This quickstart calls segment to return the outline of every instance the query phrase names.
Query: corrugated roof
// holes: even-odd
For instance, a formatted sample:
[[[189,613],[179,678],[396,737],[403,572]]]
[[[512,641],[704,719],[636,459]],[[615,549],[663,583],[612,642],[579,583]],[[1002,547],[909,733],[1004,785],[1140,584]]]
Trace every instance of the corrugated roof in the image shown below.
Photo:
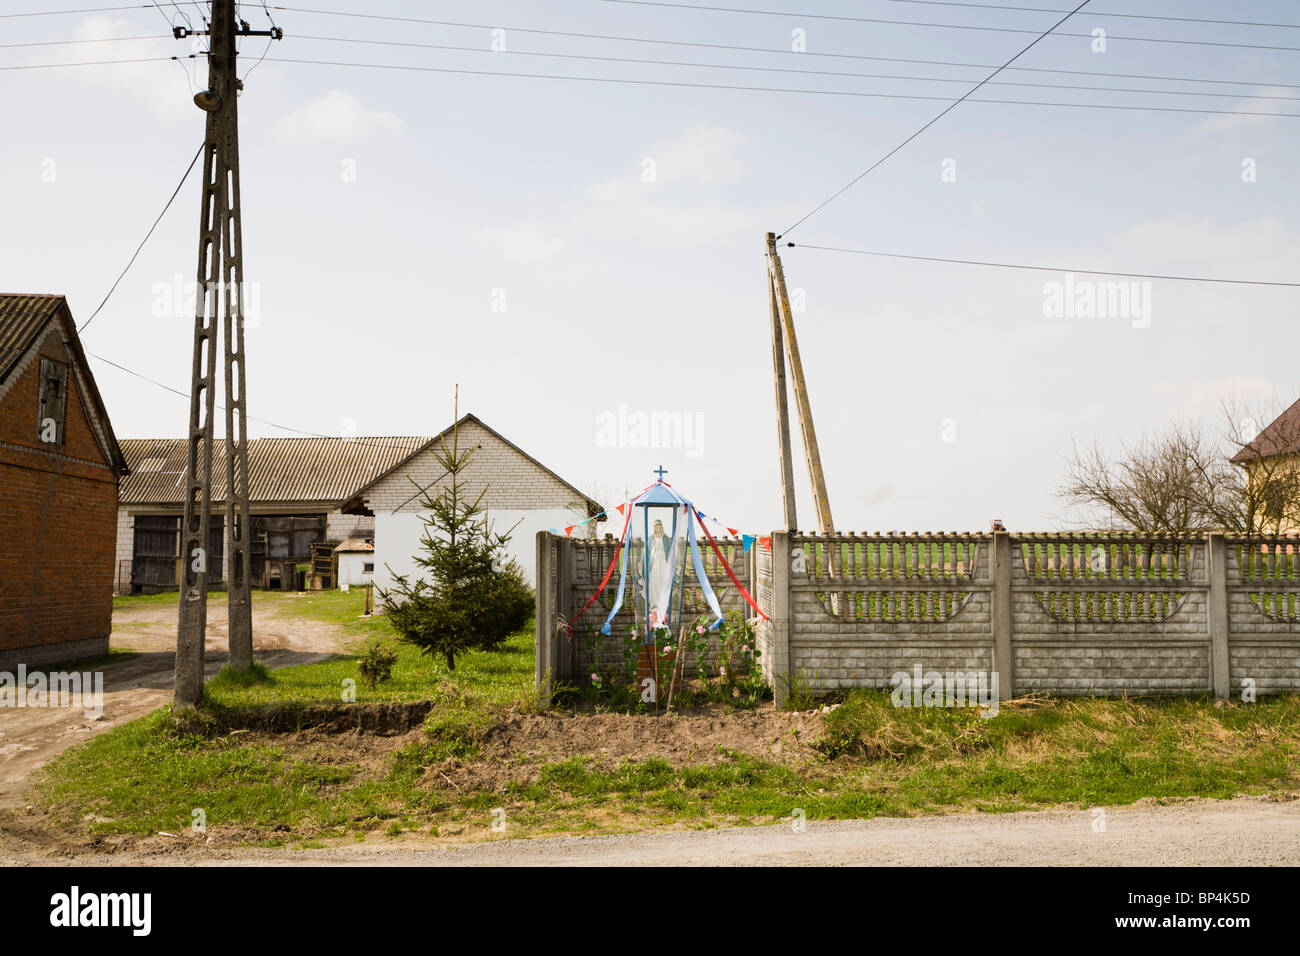
[[[255,503],[324,501],[340,503],[354,494],[358,489],[407,458],[432,441],[427,437],[312,438],[271,438],[249,440],[250,500]],[[120,442],[131,472],[121,483],[120,500],[122,504],[180,504],[184,497],[184,474],[188,443],[186,439],[128,439]],[[224,502],[226,494],[224,439],[213,441],[213,500]]]
[[[4,382],[21,356],[30,346],[35,337],[58,311],[64,300],[63,296],[53,295],[0,294],[0,383]]]

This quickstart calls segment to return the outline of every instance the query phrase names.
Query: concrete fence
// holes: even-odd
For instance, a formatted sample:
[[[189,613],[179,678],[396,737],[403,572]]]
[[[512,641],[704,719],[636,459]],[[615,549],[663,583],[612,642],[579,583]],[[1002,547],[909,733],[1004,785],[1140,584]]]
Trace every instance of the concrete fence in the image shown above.
[[[1191,537],[1130,534],[933,534],[821,536],[776,532],[769,551],[755,545],[747,555],[735,540],[723,543],[739,578],[770,618],[757,629],[761,666],[782,702],[792,681],[813,691],[889,686],[897,672],[985,672],[996,675],[1001,699],[1039,690],[1063,695],[1238,694],[1248,687],[1260,694],[1300,690],[1300,537],[1249,539],[1215,534]],[[592,661],[583,627],[599,627],[607,613],[618,572],[568,639],[555,628],[556,617],[570,618],[590,599],[615,551],[615,541],[579,542],[544,534],[538,536],[538,681],[581,673]],[[720,569],[705,568],[726,607],[747,607]],[[625,606],[620,626],[595,655],[613,661],[631,619]],[[687,577],[686,607],[702,609]]]

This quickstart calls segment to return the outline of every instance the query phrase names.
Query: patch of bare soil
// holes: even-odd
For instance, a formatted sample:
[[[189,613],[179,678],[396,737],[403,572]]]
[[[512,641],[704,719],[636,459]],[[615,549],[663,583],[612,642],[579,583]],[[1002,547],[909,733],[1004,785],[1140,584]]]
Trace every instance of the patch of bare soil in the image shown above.
[[[572,715],[548,714],[511,714],[485,734],[482,745],[484,756],[506,758],[521,755],[553,761],[583,754],[606,763],[660,758],[675,766],[721,763],[737,753],[772,760],[801,759],[813,756],[812,744],[822,731],[821,715],[788,713],[769,708],[750,711],[726,711],[701,716],[650,716],[615,714]]]
[[[740,755],[781,762],[799,762],[813,757],[822,725],[819,713],[791,714],[770,707],[753,711],[725,711],[699,716],[661,716],[610,714],[533,714],[511,713],[487,731],[479,741],[480,756],[472,760],[450,759],[427,769],[424,782],[435,789],[465,791],[501,790],[510,784],[535,783],[544,764],[580,757],[601,769],[611,769],[623,763],[659,758],[674,767],[720,764]]]
[[[24,806],[31,773],[70,746],[163,706],[171,700],[178,610],[176,605],[149,605],[115,613],[111,647],[138,652],[137,658],[101,665],[104,683],[104,709],[101,715],[89,716],[82,711],[63,708],[5,708],[0,711],[0,808]],[[286,614],[287,606],[279,601],[265,601],[253,605],[254,643],[258,659],[272,668],[311,663],[343,650],[344,634],[337,626]],[[209,603],[205,671],[210,678],[228,660],[227,604],[215,594]]]
[[[353,731],[363,734],[386,736],[403,735],[420,728],[434,705],[431,701],[366,704],[263,705],[199,712],[178,717],[174,722],[178,730],[210,736],[222,736],[241,731],[252,731],[268,735],[295,734],[306,731],[314,731],[327,738]]]

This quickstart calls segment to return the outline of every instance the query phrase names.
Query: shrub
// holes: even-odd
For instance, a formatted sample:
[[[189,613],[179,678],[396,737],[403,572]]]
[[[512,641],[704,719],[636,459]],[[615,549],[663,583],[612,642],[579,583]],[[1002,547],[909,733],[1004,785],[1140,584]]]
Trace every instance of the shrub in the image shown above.
[[[363,650],[359,663],[359,669],[362,680],[368,688],[373,689],[377,684],[389,680],[398,656],[395,650],[387,641],[376,640],[369,643]]]

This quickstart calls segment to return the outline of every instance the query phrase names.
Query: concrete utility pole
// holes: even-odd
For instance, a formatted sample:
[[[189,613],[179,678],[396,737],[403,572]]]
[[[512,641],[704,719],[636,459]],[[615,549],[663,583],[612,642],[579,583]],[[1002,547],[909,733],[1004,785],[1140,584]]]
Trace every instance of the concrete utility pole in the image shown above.
[[[810,476],[820,533],[833,534],[834,528],[811,410],[781,262],[777,250],[775,233],[766,235],[770,284],[775,310],[779,312],[784,331],[785,347],[790,366],[805,453]],[[784,369],[776,351],[781,329],[774,328],[774,361],[777,365],[778,413],[781,420],[778,424],[782,446],[783,468],[787,484],[783,494],[789,501],[793,502],[792,471],[788,470],[789,452],[788,422],[783,421],[787,414],[784,410]],[[787,518],[793,531],[793,503],[786,505]]]
[[[184,520],[182,528],[181,585],[173,704],[183,708],[197,704],[203,691],[210,535],[215,356],[219,314],[224,320],[226,411],[226,559],[229,606],[230,665],[245,670],[252,665],[250,531],[245,396],[242,237],[240,219],[237,96],[242,84],[235,73],[238,36],[265,36],[282,40],[282,30],[252,31],[246,21],[235,22],[235,0],[212,0],[208,31],[173,28],[177,40],[196,35],[209,36],[209,85],[193,99],[207,113],[199,247]]]
[[[770,263],[767,270],[774,370],[774,378],[782,488],[784,530],[792,532],[797,529],[796,502],[793,483],[792,449],[790,429],[783,338],[775,281]]]

